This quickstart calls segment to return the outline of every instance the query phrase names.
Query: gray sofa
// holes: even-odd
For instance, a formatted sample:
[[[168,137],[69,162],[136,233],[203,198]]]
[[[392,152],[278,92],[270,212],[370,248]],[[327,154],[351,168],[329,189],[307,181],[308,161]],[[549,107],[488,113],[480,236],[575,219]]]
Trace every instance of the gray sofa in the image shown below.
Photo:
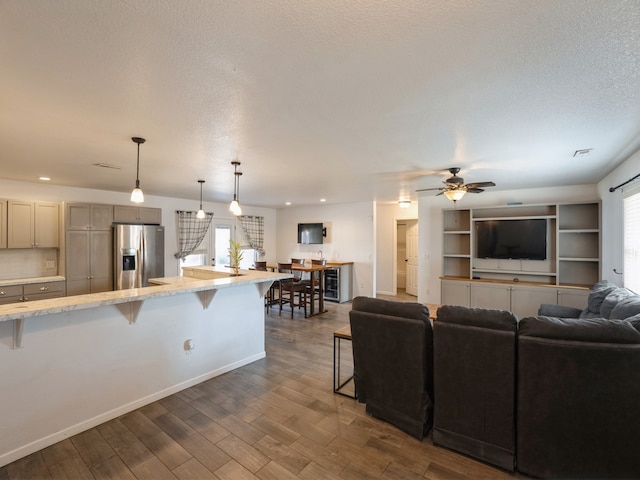
[[[517,318],[511,312],[453,306],[441,306],[438,311],[438,318],[434,323],[434,387],[436,398],[434,414],[433,442],[510,470],[514,470],[515,452],[516,333],[517,329]]]
[[[518,330],[517,411],[517,469],[525,474],[546,478],[640,478],[640,417],[637,412],[640,399],[640,324],[623,320],[612,320],[600,318],[573,319],[539,316],[521,319]]]
[[[366,412],[375,417],[388,421],[416,438],[421,439],[429,432],[432,422],[433,398],[433,335],[427,307],[418,303],[404,303],[364,297],[355,297],[352,303],[350,318],[354,363],[354,377],[358,401],[366,404]]]
[[[588,297],[588,304],[586,308],[582,310],[572,307],[550,304],[545,304],[541,305],[538,311],[538,315],[552,317],[589,319],[593,318],[616,319],[628,319],[640,314],[640,296],[625,288],[616,285],[606,280],[602,280],[594,285]]]

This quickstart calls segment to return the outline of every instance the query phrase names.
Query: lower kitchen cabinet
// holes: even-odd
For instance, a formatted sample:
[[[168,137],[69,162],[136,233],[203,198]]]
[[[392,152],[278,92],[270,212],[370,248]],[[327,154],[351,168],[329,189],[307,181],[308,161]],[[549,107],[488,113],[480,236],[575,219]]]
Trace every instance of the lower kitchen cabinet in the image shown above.
[[[588,289],[566,287],[548,286],[541,286],[526,284],[442,279],[441,284],[441,303],[447,305],[460,305],[478,308],[486,308],[512,311],[519,318],[537,315],[537,311],[541,304],[558,304],[583,309],[587,306]]]
[[[46,282],[4,286],[0,286],[0,304],[6,304],[62,297],[65,296],[65,285],[64,281],[54,281],[50,282]]]
[[[112,239],[112,231],[96,231],[68,230],[66,245],[66,265],[67,295],[75,295],[113,290]]]

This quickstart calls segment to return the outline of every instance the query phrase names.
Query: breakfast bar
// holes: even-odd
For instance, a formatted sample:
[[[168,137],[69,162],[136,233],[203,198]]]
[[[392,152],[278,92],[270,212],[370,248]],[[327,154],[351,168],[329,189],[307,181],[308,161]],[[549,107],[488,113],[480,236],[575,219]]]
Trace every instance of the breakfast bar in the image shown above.
[[[227,268],[209,272],[209,278],[177,277],[157,278],[150,287],[0,305],[0,402],[5,413],[0,441],[0,466],[159,399],[264,357],[264,294],[273,282],[289,276],[273,272],[241,271],[239,276],[233,276]]]

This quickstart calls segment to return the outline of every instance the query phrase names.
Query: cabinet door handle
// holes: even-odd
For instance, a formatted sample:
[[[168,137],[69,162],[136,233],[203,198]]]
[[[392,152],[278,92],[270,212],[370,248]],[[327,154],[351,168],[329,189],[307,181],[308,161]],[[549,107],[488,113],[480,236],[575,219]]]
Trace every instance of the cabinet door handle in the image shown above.
[[[4,295],[7,293],[4,291],[0,291],[0,295]]]
[[[45,286],[41,287],[38,289],[41,291],[47,291],[49,288]]]
[[[28,301],[28,297],[23,297],[19,300],[22,302],[24,302]]]

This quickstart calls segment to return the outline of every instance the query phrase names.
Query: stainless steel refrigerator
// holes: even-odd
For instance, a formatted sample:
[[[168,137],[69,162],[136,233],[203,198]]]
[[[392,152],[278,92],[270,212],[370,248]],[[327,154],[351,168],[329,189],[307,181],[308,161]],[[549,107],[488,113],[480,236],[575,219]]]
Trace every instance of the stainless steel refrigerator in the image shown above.
[[[134,288],[148,286],[149,278],[164,277],[164,227],[157,225],[147,225],[113,224],[114,252],[114,290]]]

